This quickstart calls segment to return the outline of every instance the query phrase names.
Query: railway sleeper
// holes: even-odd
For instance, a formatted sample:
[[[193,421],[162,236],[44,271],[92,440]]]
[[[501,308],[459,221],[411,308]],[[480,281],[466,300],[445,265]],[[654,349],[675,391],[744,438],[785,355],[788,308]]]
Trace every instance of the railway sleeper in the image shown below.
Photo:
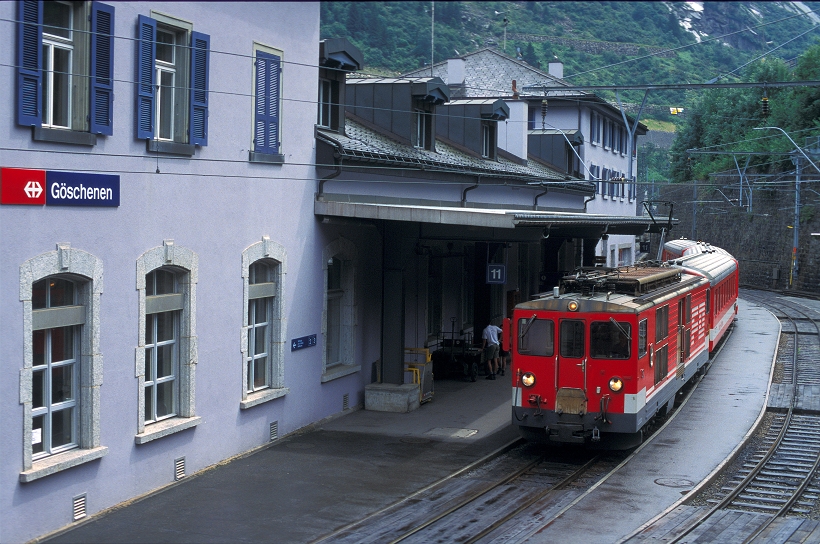
[[[762,500],[775,501],[781,502],[781,499],[789,499],[793,495],[788,492],[780,492],[767,490],[753,489],[748,489],[738,496],[741,498],[758,499]]]
[[[770,505],[762,503],[752,502],[733,501],[730,505],[730,508],[737,509],[744,509],[760,511],[767,512],[776,512],[781,509],[783,502],[780,506],[776,505]]]

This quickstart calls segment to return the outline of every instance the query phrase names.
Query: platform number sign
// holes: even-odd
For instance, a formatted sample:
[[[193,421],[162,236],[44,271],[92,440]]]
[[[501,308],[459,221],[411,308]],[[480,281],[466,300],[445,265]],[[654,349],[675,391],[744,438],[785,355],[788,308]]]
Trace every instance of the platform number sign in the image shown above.
[[[489,263],[487,266],[487,273],[486,284],[506,284],[506,264],[497,264]]]

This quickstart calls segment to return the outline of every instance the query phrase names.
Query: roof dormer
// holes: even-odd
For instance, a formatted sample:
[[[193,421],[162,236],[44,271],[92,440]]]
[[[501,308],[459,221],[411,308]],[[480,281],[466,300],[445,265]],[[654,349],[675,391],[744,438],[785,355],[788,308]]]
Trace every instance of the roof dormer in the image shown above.
[[[334,38],[320,41],[319,64],[319,80],[317,125],[344,133],[344,112],[340,105],[344,103],[346,77],[348,72],[361,70],[363,62],[363,54],[345,38]]]

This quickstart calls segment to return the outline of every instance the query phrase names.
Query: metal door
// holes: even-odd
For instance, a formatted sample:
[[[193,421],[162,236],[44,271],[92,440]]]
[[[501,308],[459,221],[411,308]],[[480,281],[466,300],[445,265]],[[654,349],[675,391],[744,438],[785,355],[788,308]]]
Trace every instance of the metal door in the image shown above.
[[[587,322],[582,319],[562,319],[558,328],[558,349],[556,371],[556,389],[571,388],[586,390],[586,373],[587,367],[586,338]]]

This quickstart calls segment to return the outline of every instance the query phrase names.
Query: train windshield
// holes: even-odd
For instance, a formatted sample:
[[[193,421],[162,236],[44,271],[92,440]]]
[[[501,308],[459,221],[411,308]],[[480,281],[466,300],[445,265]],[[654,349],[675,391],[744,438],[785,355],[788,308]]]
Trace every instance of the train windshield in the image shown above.
[[[609,321],[595,321],[590,323],[590,356],[594,358],[617,359],[628,359],[630,355],[631,325],[626,322],[618,322],[613,319]]]
[[[585,326],[584,322],[579,320],[563,320],[560,326],[560,353],[561,357],[574,358],[580,358],[584,356]]]
[[[518,353],[526,355],[541,356],[552,356],[554,353],[554,322],[551,320],[541,319],[534,316],[529,319],[525,318],[519,319],[518,324],[519,337],[518,340]]]

